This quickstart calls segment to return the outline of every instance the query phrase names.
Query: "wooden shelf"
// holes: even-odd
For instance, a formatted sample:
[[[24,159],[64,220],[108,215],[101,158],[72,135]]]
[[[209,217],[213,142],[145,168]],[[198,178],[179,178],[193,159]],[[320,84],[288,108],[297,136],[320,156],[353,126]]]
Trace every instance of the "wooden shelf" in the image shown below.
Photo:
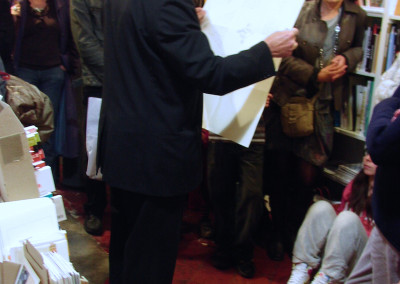
[[[367,15],[371,17],[375,17],[382,18],[384,14],[384,7],[377,7],[365,6],[361,6],[367,13]]]
[[[364,134],[352,131],[347,130],[339,127],[335,127],[335,132],[351,137],[357,139],[361,141],[365,141],[365,137]]]
[[[389,20],[394,21],[400,21],[400,16],[395,15],[391,15],[390,17],[389,15]]]
[[[364,71],[360,70],[357,70],[353,73],[355,74],[368,77],[375,78],[376,76],[376,74],[374,73]]]

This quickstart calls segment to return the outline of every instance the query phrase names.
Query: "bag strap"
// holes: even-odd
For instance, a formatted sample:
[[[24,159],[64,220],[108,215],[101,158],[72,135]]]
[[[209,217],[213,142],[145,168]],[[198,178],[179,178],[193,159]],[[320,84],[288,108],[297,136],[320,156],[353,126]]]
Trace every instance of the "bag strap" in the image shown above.
[[[313,105],[314,105],[319,96],[319,93],[318,93],[312,97],[311,102]]]

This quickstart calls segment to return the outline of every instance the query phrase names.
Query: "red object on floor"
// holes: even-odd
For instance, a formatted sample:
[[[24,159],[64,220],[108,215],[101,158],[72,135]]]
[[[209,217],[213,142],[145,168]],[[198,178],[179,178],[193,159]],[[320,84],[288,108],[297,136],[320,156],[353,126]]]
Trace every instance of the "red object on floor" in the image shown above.
[[[215,245],[211,240],[203,239],[198,236],[198,224],[201,214],[196,210],[195,206],[191,206],[186,210],[183,221],[184,222],[182,238],[179,248],[175,271],[173,280],[173,284],[234,284],[245,284],[249,283],[275,284],[286,283],[290,275],[291,269],[291,261],[286,254],[284,260],[279,262],[270,260],[263,248],[256,247],[254,255],[254,260],[256,268],[256,272],[253,279],[246,279],[240,276],[233,267],[228,270],[222,271],[215,269],[211,264],[211,257],[215,249]],[[83,205],[86,200],[86,196],[84,192],[77,191],[66,189],[58,189],[55,194],[62,194],[66,210],[83,223],[84,217],[84,212]],[[108,251],[110,236],[110,208],[107,207],[104,218],[104,226],[105,230],[102,236],[94,237],[104,250]]]

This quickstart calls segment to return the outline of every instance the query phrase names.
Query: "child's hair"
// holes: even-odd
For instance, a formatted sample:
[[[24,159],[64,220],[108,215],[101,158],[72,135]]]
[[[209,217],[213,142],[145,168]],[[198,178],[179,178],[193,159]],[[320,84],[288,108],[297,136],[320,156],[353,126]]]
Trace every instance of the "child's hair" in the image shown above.
[[[351,194],[349,200],[349,206],[355,213],[359,215],[363,211],[365,210],[368,217],[372,218],[371,197],[368,196],[369,188],[369,176],[364,173],[363,169],[361,169],[354,179],[352,187]]]

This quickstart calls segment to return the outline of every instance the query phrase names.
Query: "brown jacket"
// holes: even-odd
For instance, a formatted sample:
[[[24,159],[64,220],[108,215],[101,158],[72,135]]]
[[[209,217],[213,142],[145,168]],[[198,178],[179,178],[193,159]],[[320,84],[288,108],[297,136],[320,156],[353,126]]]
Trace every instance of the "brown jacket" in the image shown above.
[[[6,101],[10,106],[18,118],[25,127],[28,126],[33,125],[37,127],[42,142],[45,142],[50,136],[54,130],[53,113],[53,108],[50,99],[36,87],[17,77],[11,75],[9,80],[7,80],[6,89]]]
[[[280,66],[277,76],[271,89],[271,93],[274,94],[274,101],[281,106],[285,104],[290,96],[295,93],[305,91],[310,95],[314,95],[321,88],[316,81],[317,70],[315,64],[320,55],[320,49],[323,45],[327,32],[327,27],[325,22],[321,20],[320,9],[320,0],[306,1],[294,26],[299,29],[299,34],[297,38],[299,45],[297,49],[293,52],[293,56],[283,59]],[[357,65],[362,59],[363,53],[362,46],[365,28],[366,13],[356,4],[349,0],[344,0],[342,15],[340,21],[341,30],[339,36],[338,54],[345,56],[348,66],[348,72],[354,71]],[[342,103],[348,94],[348,76],[346,75],[333,83],[333,94],[335,102],[335,109],[339,110]]]

